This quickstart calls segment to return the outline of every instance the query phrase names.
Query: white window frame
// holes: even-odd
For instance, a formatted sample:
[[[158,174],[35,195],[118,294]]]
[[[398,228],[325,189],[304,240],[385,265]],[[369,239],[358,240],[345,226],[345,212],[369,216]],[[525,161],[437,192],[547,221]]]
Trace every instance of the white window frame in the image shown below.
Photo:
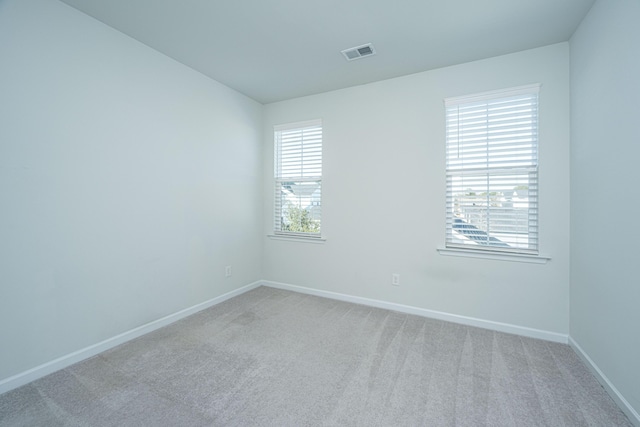
[[[538,98],[540,84],[519,87],[445,99],[446,151],[446,209],[445,246],[437,250],[443,255],[464,256],[539,263],[545,263],[549,258],[539,254],[538,201]],[[513,196],[518,184],[525,184],[521,195]]]
[[[322,235],[322,145],[323,141],[322,130],[322,119],[278,125],[274,126],[274,230],[271,238],[319,243],[324,242]],[[287,223],[286,210],[291,208],[300,210],[300,214],[308,215],[311,225],[318,227],[317,231],[303,231],[286,229],[291,225]]]

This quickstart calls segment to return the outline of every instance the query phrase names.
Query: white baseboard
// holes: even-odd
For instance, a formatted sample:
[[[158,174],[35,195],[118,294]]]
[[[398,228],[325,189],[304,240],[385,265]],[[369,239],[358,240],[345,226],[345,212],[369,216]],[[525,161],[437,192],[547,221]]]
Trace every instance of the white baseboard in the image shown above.
[[[262,282],[258,281],[175,313],[133,329],[88,347],[79,350],[0,381],[0,394],[7,392],[21,386],[98,354],[121,344],[168,325],[186,317],[208,308],[260,286]]]
[[[411,306],[404,305],[385,301],[377,300],[299,286],[270,281],[262,281],[261,284],[265,286],[333,299],[348,302],[380,308],[431,318],[492,330],[555,342],[566,344],[568,343],[568,335],[526,327],[480,319],[452,314]]]
[[[123,333],[88,347],[79,350],[0,381],[0,394],[4,393],[74,364],[191,315],[261,286],[276,288],[348,302],[380,308],[477,327],[529,337],[567,344],[572,347],[635,426],[640,427],[640,416],[572,337],[564,334],[452,314],[384,301],[270,281],[261,280],[250,284],[230,292]]]
[[[588,355],[572,337],[569,337],[569,344],[574,350],[578,356],[582,359],[585,364],[591,371],[612,398],[635,426],[640,427],[640,415],[628,402]]]

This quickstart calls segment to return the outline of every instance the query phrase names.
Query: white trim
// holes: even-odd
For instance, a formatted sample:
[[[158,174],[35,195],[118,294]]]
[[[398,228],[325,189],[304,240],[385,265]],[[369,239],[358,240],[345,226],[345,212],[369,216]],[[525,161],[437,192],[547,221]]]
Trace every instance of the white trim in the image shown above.
[[[321,244],[326,242],[326,238],[318,237],[307,236],[285,235],[278,235],[270,234],[266,236],[274,240],[278,240],[298,242],[308,243]]]
[[[440,248],[442,247],[436,249],[442,255],[451,256],[478,258],[505,261],[544,264],[551,259],[549,256],[536,255],[532,255],[516,253],[489,251],[471,250],[455,248]]]
[[[598,380],[603,387],[608,393],[629,419],[631,423],[636,426],[640,427],[640,415],[623,396],[589,356],[571,336],[569,336],[569,344],[583,361]]]
[[[311,120],[303,121],[292,123],[281,124],[273,126],[274,132],[277,132],[297,129],[311,127],[322,126],[322,119],[313,119]]]
[[[182,310],[110,338],[98,343],[76,351],[0,381],[0,394],[4,393],[60,370],[131,340],[170,324],[191,315],[258,287],[262,284],[258,281],[204,302]]]
[[[477,102],[496,99],[494,98],[515,96],[525,94],[539,93],[542,84],[538,83],[510,88],[483,92],[471,95],[466,95],[444,98],[444,102],[445,106],[458,104],[464,102]]]
[[[487,320],[458,315],[378,300],[304,287],[271,281],[261,281],[263,286],[286,290],[338,300],[410,314],[472,326],[502,332],[566,344],[568,343],[568,335],[559,333]]]

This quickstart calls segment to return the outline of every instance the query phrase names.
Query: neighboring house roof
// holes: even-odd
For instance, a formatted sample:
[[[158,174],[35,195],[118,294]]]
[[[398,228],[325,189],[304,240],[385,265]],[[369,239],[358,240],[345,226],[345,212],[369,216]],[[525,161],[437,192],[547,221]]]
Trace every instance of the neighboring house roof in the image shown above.
[[[453,229],[468,238],[475,241],[477,243],[483,245],[487,245],[505,247],[509,247],[511,246],[494,237],[489,236],[486,232],[467,222],[459,218],[454,218]]]

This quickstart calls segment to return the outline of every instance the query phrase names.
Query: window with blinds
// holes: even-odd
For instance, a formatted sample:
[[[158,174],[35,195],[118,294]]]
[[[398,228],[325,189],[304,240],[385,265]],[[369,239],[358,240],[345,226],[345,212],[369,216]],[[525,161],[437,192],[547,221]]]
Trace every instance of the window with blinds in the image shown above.
[[[322,144],[322,124],[320,120],[275,126],[274,130],[275,144],[275,218],[274,234],[302,237],[320,237],[321,225]]]
[[[538,254],[538,102],[539,84],[469,96],[445,99],[446,117],[446,247],[529,254]]]

